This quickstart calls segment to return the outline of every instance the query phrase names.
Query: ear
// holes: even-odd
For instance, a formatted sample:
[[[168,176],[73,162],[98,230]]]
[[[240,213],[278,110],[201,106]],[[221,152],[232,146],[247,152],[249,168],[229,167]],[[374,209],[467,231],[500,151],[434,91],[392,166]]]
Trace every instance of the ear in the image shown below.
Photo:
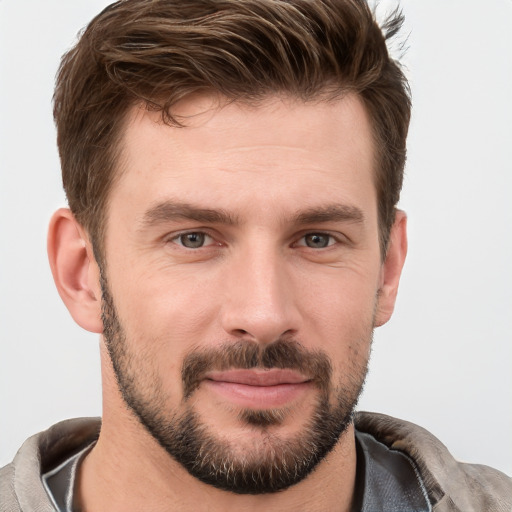
[[[86,233],[82,226],[77,222],[69,209],[63,208],[55,212],[50,222],[48,234],[48,253],[50,265],[55,283],[60,296],[75,321],[86,330],[97,333],[102,333],[103,329],[101,317],[101,289],[99,279],[99,268],[93,255],[92,246]]]
[[[381,268],[380,279],[380,283],[375,322],[375,328],[384,324],[390,319],[394,309],[400,277],[407,253],[407,218],[405,212],[398,210],[396,214],[396,218],[391,230],[389,243],[387,253]]]

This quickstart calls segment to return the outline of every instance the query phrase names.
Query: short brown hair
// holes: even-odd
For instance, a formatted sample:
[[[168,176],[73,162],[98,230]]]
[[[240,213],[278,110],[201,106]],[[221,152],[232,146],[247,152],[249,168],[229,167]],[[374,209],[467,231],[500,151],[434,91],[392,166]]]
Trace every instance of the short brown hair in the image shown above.
[[[214,91],[234,101],[257,101],[273,94],[287,94],[306,100],[324,97],[335,98],[350,91],[358,94],[367,109],[374,131],[376,154],[376,175],[381,251],[385,253],[402,184],[406,153],[406,142],[411,106],[408,86],[400,67],[388,54],[385,40],[399,31],[402,15],[396,10],[380,30],[365,0],[121,0],[109,6],[91,21],[73,48],[63,56],[56,83],[54,110],[64,186],[70,207],[77,220],[85,227],[91,237],[97,258],[101,259],[105,211],[109,192],[114,179],[124,119],[131,106],[142,102],[149,109],[161,111],[165,123],[180,125],[172,113],[173,105],[190,93]]]

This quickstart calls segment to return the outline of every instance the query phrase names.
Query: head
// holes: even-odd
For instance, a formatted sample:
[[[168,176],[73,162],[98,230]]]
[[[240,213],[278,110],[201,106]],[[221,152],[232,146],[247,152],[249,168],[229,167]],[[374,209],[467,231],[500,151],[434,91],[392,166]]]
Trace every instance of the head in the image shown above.
[[[61,214],[50,229],[50,257],[58,288],[78,324],[104,335],[109,370],[117,381],[116,392],[126,409],[174,460],[201,481],[238,493],[261,493],[281,490],[303,480],[336,445],[347,429],[364,381],[374,327],[390,317],[405,253],[405,218],[394,210],[401,187],[410,104],[403,75],[386,52],[385,38],[363,1],[125,1],[115,3],[91,22],[78,43],[63,59],[57,82],[55,109],[64,183],[72,214]],[[387,25],[392,33],[400,23],[396,18]]]

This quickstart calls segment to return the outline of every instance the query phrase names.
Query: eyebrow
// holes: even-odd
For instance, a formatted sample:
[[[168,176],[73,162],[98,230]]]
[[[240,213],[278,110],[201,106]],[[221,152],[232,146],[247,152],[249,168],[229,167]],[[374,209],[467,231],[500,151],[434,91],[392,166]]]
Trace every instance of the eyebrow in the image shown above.
[[[165,201],[155,205],[146,211],[143,216],[141,222],[141,228],[173,221],[178,220],[191,220],[204,223],[212,223],[230,225],[236,225],[240,224],[239,218],[226,210],[220,209],[200,208],[185,202]],[[292,222],[298,225],[302,225],[331,222],[341,222],[364,223],[364,216],[363,211],[354,206],[334,204],[316,207],[297,212],[292,218]]]
[[[224,210],[220,209],[199,208],[188,203],[184,202],[165,201],[155,205],[145,212],[141,221],[141,227],[146,227],[176,220],[191,220],[206,223],[217,223],[230,225],[234,225],[238,223],[238,219],[230,213]]]
[[[317,207],[298,212],[295,217],[295,222],[298,224],[310,224],[332,222],[341,222],[364,223],[364,215],[362,210],[354,206],[334,204],[321,207]]]

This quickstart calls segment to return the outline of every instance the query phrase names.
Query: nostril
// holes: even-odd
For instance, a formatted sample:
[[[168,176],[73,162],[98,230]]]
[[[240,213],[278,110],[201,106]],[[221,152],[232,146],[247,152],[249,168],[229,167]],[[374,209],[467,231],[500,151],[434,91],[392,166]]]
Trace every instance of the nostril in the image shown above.
[[[234,329],[232,332],[233,335],[238,336],[245,336],[249,334],[248,331],[241,329]]]

